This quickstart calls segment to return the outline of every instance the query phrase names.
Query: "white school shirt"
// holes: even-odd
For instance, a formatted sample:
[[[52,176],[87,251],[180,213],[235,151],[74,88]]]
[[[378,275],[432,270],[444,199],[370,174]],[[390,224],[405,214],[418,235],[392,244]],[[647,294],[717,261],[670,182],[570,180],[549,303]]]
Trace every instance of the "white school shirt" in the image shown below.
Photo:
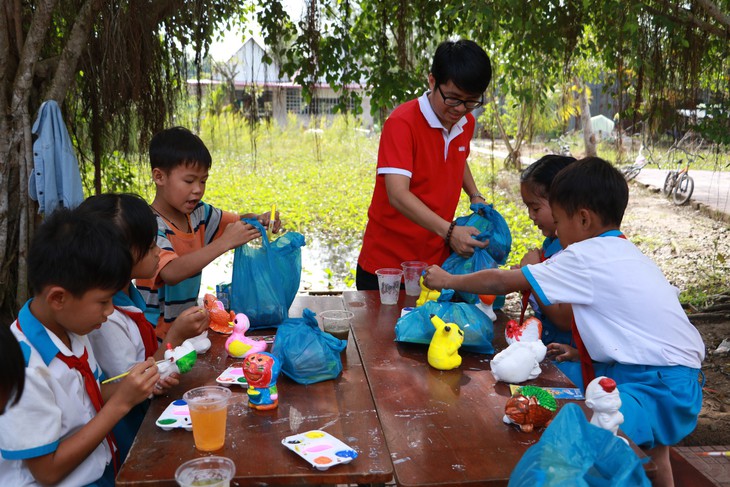
[[[610,234],[571,244],[561,253],[542,263],[523,267],[522,271],[534,291],[545,305],[560,303],[571,303],[576,324],[583,342],[592,359],[597,362],[667,366],[681,365],[693,368],[700,368],[705,348],[700,334],[689,321],[678,300],[678,289],[670,284],[656,265],[628,240],[614,237],[621,232],[608,232]]]
[[[113,312],[99,329],[94,330],[87,335],[95,353],[99,365],[107,378],[116,376],[127,371],[134,365],[146,359],[146,352],[139,328],[134,320],[115,308]],[[144,302],[136,289],[130,284],[129,292],[134,298],[122,300],[121,291],[116,294],[113,300],[115,305],[132,312],[144,312]],[[142,309],[132,304],[136,299],[137,295],[141,301]],[[128,305],[122,305],[123,301]]]
[[[86,347],[90,367],[98,381],[101,371],[94,357],[93,351],[86,337],[68,333],[72,343],[70,351],[56,335],[48,331],[29,311],[29,300],[21,310],[17,321],[11,325],[11,330],[20,344],[26,362],[24,390],[19,402],[8,409],[0,417],[0,486],[39,486],[22,460],[45,455],[56,451],[60,442],[80,429],[96,415],[96,411],[86,391],[82,375],[76,369],[71,369],[55,356],[59,351],[65,355],[81,356]],[[93,483],[103,476],[106,467],[112,458],[106,440],[103,440],[85,460],[56,486],[61,487],[76,487]]]

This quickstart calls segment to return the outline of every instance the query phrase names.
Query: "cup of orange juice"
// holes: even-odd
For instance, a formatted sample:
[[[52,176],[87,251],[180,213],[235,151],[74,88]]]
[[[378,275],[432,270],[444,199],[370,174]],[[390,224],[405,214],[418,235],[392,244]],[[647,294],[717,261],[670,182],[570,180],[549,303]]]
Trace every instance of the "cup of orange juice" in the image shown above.
[[[187,402],[189,408],[195,446],[199,451],[215,451],[220,449],[224,446],[226,433],[227,406],[231,396],[231,391],[227,388],[219,386],[204,386],[187,391],[183,396],[183,400]]]

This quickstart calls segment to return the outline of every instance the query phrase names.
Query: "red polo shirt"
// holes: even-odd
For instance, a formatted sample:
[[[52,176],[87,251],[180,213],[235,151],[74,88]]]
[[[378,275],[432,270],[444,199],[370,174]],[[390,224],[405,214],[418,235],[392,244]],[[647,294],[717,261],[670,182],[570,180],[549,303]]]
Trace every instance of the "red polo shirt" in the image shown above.
[[[397,107],[385,122],[380,140],[376,181],[373,195],[368,212],[368,219],[358,263],[365,271],[372,273],[383,267],[400,267],[401,262],[409,260],[420,260],[432,264],[441,264],[450,252],[442,237],[425,229],[408,219],[389,204],[385,183],[385,174],[399,174],[410,177],[410,191],[433,211],[447,221],[452,222],[461,192],[466,161],[470,150],[469,146],[475,124],[473,116],[468,114],[453,126],[451,132],[447,132],[433,111],[425,94],[418,99],[410,101]]]

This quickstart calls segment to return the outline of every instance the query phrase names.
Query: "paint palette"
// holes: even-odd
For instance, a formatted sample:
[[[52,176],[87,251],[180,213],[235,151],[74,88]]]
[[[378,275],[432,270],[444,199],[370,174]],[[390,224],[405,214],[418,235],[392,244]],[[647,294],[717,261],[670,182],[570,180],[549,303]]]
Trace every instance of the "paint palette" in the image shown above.
[[[216,382],[221,385],[226,386],[238,385],[244,387],[248,386],[247,382],[243,374],[242,365],[241,363],[236,363],[229,367],[222,373],[216,378]]]
[[[188,431],[192,431],[192,421],[191,423],[189,408],[187,402],[179,398],[178,400],[174,401],[167,407],[156,421],[156,425],[166,431],[178,428],[182,428]]]
[[[313,430],[307,432],[287,437],[282,440],[282,444],[302,457],[314,467],[319,470],[326,470],[335,465],[348,463],[355,459],[358,455],[356,451],[338,439],[323,431],[317,430]]]

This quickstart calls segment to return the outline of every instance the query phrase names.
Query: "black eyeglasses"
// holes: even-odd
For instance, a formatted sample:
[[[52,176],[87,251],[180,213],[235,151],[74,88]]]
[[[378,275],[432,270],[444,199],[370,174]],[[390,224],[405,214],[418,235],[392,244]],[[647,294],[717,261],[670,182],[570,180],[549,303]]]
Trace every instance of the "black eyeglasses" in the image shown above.
[[[472,110],[478,108],[484,104],[484,95],[482,94],[480,101],[467,100],[463,100],[458,98],[445,96],[439,85],[438,84],[437,88],[440,94],[443,99],[445,105],[455,107],[463,104],[467,110]]]

